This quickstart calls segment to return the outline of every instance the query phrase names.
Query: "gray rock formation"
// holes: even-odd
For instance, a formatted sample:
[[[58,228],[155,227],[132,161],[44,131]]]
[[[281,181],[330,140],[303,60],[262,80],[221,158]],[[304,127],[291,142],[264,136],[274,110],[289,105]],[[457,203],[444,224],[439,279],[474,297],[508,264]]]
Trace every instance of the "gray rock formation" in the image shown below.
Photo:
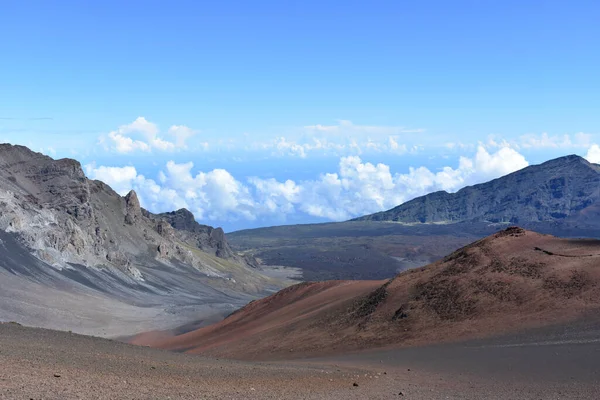
[[[452,223],[470,221],[519,224],[546,222],[589,225],[600,225],[600,165],[592,164],[579,156],[571,155],[552,160],[539,165],[530,166],[521,170],[489,182],[463,188],[455,193],[437,192],[411,200],[390,210],[358,218],[355,220],[390,221],[405,223]]]
[[[0,229],[18,234],[39,258],[59,267],[64,267],[69,263],[100,267],[109,264],[116,266],[131,266],[131,270],[135,272],[135,265],[154,257],[173,259],[192,264],[201,271],[210,274],[219,274],[193,253],[192,248],[209,254],[243,263],[242,258],[236,257],[226,240],[222,229],[198,224],[189,210],[182,209],[175,212],[156,215],[142,209],[136,193],[132,190],[123,198],[102,182],[88,180],[77,161],[68,159],[54,160],[20,146],[0,145]]]
[[[122,197],[102,182],[87,179],[79,163],[70,159],[55,160],[21,146],[0,144],[0,231],[5,239],[0,238],[0,276],[3,271],[19,278],[20,283],[12,282],[12,287],[34,284],[68,293],[94,292],[93,296],[104,296],[116,301],[138,306],[196,305],[203,302],[227,304],[227,308],[278,287],[282,284],[260,274],[249,261],[231,250],[221,229],[198,224],[191,213],[185,210],[156,215],[143,209],[134,190]],[[38,319],[32,317],[33,324],[42,317],[34,309],[41,304],[32,304],[30,309],[20,311],[23,317],[37,315]],[[0,291],[7,293],[8,278],[0,278]],[[7,299],[0,307],[0,321],[7,305],[11,299]],[[106,319],[111,311],[103,308]]]
[[[176,211],[158,214],[156,217],[161,218],[168,222],[176,230],[175,233],[178,239],[192,246],[197,247],[203,251],[216,255],[218,257],[230,259],[235,258],[235,254],[228,244],[222,229],[200,224],[196,221],[193,214],[186,209],[180,209]]]

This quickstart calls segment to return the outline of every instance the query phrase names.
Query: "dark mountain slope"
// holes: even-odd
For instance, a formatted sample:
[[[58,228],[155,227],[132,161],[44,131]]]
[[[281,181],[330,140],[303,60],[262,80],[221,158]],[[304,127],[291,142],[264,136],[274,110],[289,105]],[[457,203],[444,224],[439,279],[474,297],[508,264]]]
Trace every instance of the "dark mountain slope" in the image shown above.
[[[465,221],[486,221],[494,223],[503,222],[509,223],[552,222],[581,223],[600,225],[599,211],[600,207],[600,166],[589,162],[578,156],[572,155],[555,159],[539,165],[530,166],[508,175],[482,184],[466,187],[455,193],[437,192],[411,200],[390,210],[358,218],[355,220],[388,221],[407,223],[453,223]]]

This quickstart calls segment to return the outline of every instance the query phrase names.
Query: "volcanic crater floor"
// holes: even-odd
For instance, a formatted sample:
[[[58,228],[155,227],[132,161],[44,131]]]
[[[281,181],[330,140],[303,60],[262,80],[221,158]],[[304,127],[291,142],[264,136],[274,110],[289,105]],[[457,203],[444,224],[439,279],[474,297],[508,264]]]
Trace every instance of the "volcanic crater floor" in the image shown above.
[[[0,399],[394,399],[595,399],[600,391],[599,377],[600,369],[600,324],[578,324],[538,330],[531,333],[484,340],[434,346],[381,350],[342,355],[330,358],[272,362],[245,362],[203,357],[132,345],[106,339],[4,323],[0,325]]]

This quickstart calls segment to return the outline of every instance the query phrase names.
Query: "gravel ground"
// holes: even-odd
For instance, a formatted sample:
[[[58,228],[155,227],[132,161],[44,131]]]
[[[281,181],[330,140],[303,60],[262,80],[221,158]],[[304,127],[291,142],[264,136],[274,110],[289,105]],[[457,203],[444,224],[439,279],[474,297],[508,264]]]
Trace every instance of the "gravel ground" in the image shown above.
[[[361,356],[354,355],[346,358],[272,363],[254,363],[214,359],[130,345],[115,341],[57,331],[23,327],[16,324],[0,324],[0,399],[389,399],[400,398],[424,400],[431,399],[596,399],[600,388],[595,382],[574,380],[571,384],[538,380],[493,380],[481,373],[471,373],[464,368],[453,371],[452,357],[460,357],[460,352],[449,350],[438,353],[431,348],[423,349],[425,357],[418,357],[419,349],[408,349],[413,353],[391,353],[393,362],[382,353],[372,353]],[[446,363],[440,368],[433,368],[443,357]]]
[[[399,392],[392,373],[377,375],[378,371],[348,367],[308,365],[295,365],[291,363],[250,363],[206,358],[130,345],[115,341],[57,331],[23,327],[16,324],[0,324],[0,399],[245,399],[340,399],[389,398]]]

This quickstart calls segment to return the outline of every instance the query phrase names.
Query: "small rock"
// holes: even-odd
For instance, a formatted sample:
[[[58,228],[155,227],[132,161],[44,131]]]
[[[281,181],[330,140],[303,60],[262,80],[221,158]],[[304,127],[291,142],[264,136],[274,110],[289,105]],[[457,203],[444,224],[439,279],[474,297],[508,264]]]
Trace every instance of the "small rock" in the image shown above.
[[[57,373],[54,373],[54,377],[58,378],[62,376],[61,375]]]
[[[398,394],[400,396],[404,396],[404,394],[401,390]]]
[[[149,367],[153,370],[157,368],[154,366]]]
[[[250,390],[251,391],[255,391],[255,388],[251,387]]]
[[[359,386],[358,383],[354,382],[353,385],[354,387],[358,387]]]

